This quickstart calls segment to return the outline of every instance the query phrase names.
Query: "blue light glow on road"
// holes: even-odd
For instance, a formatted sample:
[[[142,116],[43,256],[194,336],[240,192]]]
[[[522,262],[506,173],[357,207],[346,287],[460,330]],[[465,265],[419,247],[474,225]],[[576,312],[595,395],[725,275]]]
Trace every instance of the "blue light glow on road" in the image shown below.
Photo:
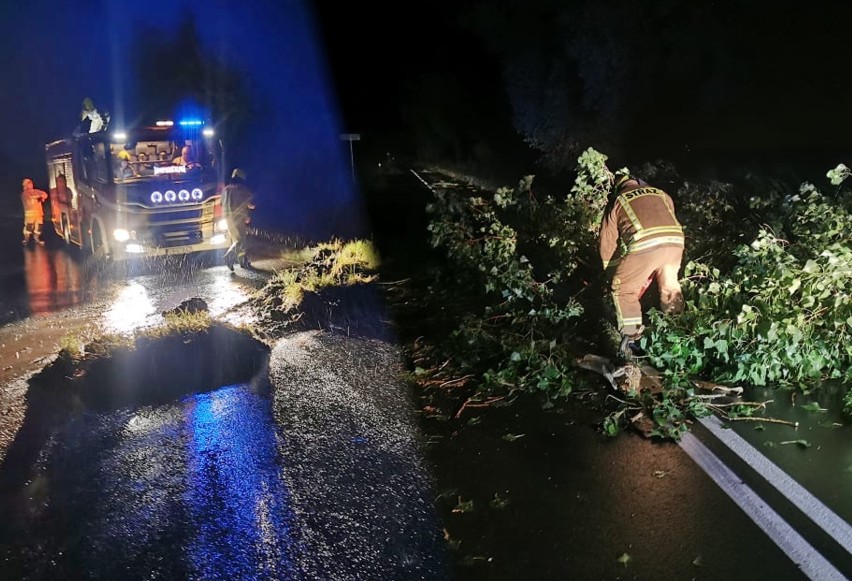
[[[196,532],[187,549],[188,567],[196,578],[242,579],[247,578],[270,578],[283,579],[296,577],[289,494],[276,461],[275,429],[269,401],[256,393],[247,385],[233,385],[210,393],[196,395],[187,400],[186,425],[188,436],[187,484],[185,499]]]

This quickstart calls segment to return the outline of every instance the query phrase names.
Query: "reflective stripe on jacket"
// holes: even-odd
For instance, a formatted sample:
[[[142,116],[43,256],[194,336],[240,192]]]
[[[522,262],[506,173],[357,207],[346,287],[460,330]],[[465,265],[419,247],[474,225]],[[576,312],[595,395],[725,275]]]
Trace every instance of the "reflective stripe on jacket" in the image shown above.
[[[48,199],[47,193],[41,190],[33,189],[23,191],[21,197],[24,210],[24,214],[26,222],[39,221],[43,220],[44,212],[42,203]]]

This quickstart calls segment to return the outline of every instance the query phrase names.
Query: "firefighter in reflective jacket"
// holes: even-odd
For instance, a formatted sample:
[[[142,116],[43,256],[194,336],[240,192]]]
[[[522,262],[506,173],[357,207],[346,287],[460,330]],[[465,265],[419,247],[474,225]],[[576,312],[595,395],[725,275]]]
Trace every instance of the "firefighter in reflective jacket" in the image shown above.
[[[238,260],[241,267],[248,269],[251,265],[246,255],[245,241],[250,220],[250,211],[255,209],[253,193],[245,183],[246,175],[242,169],[237,168],[233,170],[230,183],[226,186],[224,194],[224,203],[229,233],[233,242],[231,247],[226,253],[226,259],[229,269],[233,271],[234,261]]]
[[[22,180],[22,189],[21,198],[24,211],[23,240],[23,244],[27,244],[31,237],[39,245],[45,244],[41,239],[41,233],[44,216],[44,211],[43,204],[48,198],[47,193],[41,190],[34,189],[33,182],[29,177]]]
[[[639,338],[644,330],[640,297],[648,282],[655,276],[659,287],[661,310],[665,313],[675,313],[683,310],[683,298],[678,278],[684,247],[683,229],[676,217],[673,201],[667,193],[631,176],[616,174],[613,195],[602,220],[599,239],[600,255],[605,273],[613,271],[611,288],[616,311],[618,329],[622,337],[620,351],[628,356],[631,344]]]

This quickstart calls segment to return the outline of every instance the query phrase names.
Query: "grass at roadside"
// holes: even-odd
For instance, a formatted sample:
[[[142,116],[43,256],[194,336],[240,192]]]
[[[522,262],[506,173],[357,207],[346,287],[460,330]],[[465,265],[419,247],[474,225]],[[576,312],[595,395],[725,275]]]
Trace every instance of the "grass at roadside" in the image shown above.
[[[378,252],[371,241],[361,240],[347,241],[333,240],[303,249],[300,253],[304,260],[301,264],[277,273],[249,300],[249,306],[258,314],[258,324],[272,334],[301,329],[321,329],[365,336],[385,336],[390,328],[375,287],[381,262]]]

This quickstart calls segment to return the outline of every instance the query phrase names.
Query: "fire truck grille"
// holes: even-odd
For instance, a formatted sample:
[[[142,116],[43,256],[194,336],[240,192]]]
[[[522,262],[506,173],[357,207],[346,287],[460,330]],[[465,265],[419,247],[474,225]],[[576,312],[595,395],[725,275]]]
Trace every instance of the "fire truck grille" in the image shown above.
[[[196,207],[187,209],[181,209],[152,213],[148,219],[149,227],[154,244],[159,247],[169,247],[193,244],[203,242],[202,225],[203,217],[201,208]]]
[[[178,222],[197,221],[201,219],[202,213],[201,208],[193,208],[195,209],[178,210],[153,213],[149,218],[149,222],[152,224],[159,224],[171,222]]]
[[[198,243],[203,241],[203,236],[201,230],[195,229],[184,229],[169,231],[163,231],[158,229],[154,231],[155,242],[158,247],[168,247]]]

